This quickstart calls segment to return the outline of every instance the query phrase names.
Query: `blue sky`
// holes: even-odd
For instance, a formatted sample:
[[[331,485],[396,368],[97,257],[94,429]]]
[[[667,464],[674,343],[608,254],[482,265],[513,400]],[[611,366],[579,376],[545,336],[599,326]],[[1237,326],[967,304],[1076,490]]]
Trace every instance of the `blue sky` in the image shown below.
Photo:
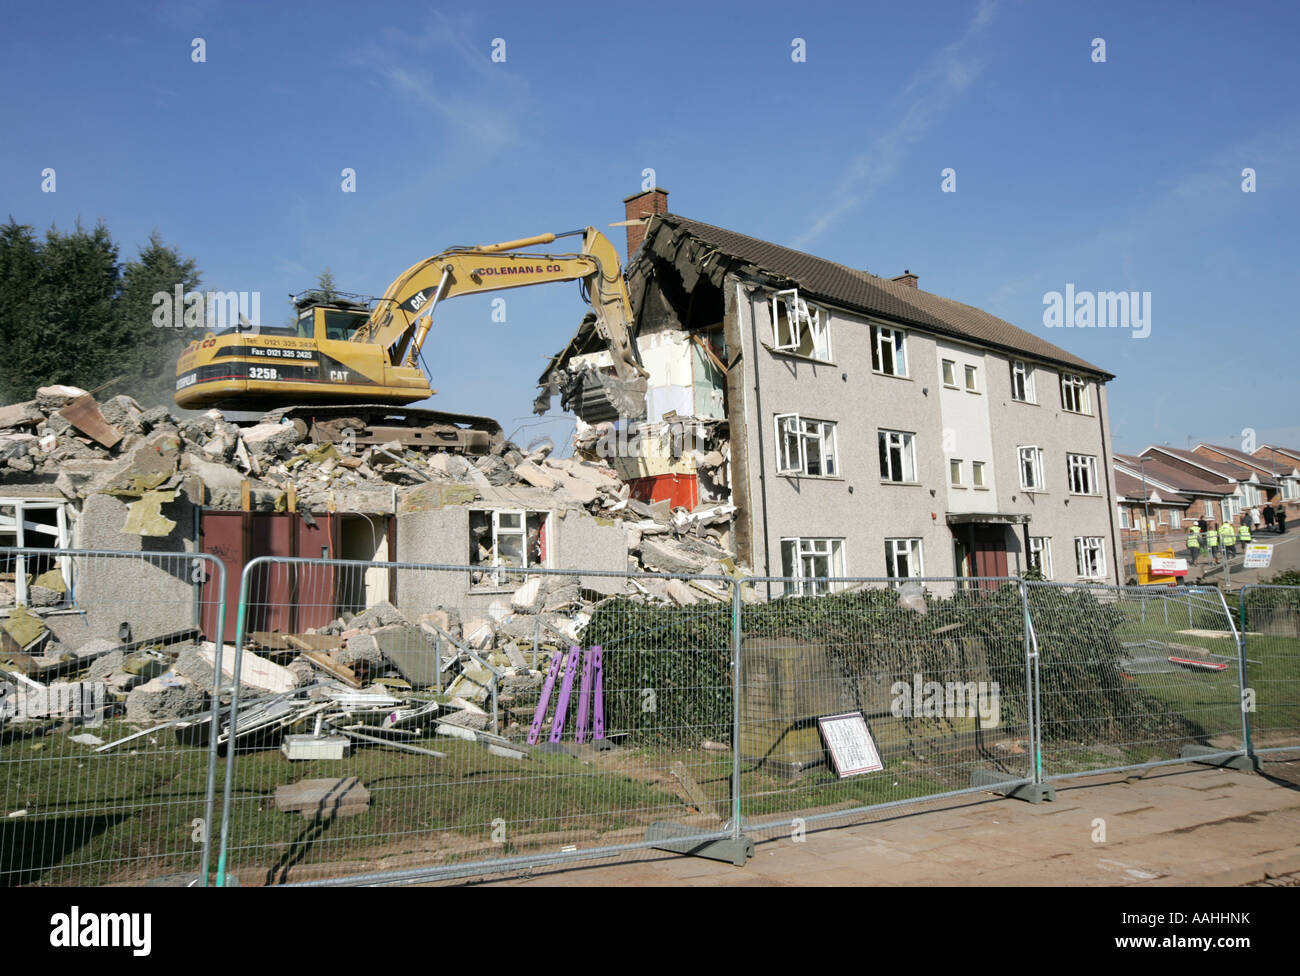
[[[622,247],[622,201],[652,168],[676,212],[888,276],[915,271],[923,288],[991,311],[1117,374],[1108,391],[1116,450],[1200,440],[1237,444],[1248,427],[1260,440],[1300,445],[1293,296],[1300,219],[1300,113],[1295,52],[1300,9],[1283,4],[970,2],[903,4],[604,5],[371,3],[267,4],[173,0],[160,3],[10,5],[0,39],[1,213],[40,228],[103,219],[128,257],[154,230],[200,263],[206,288],[262,292],[263,322],[281,321],[289,292],[308,288],[327,265],[342,289],[377,295],[405,267],[446,247],[598,225]],[[439,408],[493,415],[520,441],[567,434],[570,421],[537,422],[530,411],[534,380],[584,314],[575,284],[507,292],[507,322],[492,323],[488,297],[442,305],[428,351]],[[1070,282],[1079,290],[1151,292],[1151,334],[1138,341],[1126,329],[1045,329],[1042,297]],[[356,169],[356,193],[340,191],[342,168]],[[44,168],[57,170],[57,192],[40,192]],[[956,170],[956,193],[941,193],[941,170]],[[1242,193],[1242,169],[1256,170],[1257,192]],[[206,41],[206,63],[191,61],[192,38]],[[1106,41],[1106,62],[1092,61],[1093,37]],[[806,62],[791,60],[793,38],[805,39]],[[491,61],[493,39],[505,40],[505,63]]]

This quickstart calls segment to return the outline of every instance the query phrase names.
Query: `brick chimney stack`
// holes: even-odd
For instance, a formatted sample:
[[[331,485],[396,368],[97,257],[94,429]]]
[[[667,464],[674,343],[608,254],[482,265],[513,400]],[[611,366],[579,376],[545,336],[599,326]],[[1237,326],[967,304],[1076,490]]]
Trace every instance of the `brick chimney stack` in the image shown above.
[[[668,191],[656,186],[654,189],[639,192],[624,199],[626,220],[632,221],[658,214],[667,214],[667,202]],[[645,236],[645,223],[627,224],[627,256],[629,260],[637,251]]]
[[[892,281],[898,282],[914,289],[918,288],[918,276],[905,269],[905,271],[902,275],[894,277]]]

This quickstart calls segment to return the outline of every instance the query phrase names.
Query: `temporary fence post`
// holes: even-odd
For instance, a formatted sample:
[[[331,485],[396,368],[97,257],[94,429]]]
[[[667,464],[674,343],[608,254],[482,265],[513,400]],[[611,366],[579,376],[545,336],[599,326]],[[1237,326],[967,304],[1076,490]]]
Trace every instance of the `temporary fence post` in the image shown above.
[[[498,693],[498,684],[499,680],[497,675],[493,673],[491,681],[492,709],[492,726],[493,734],[499,734],[500,729],[499,724]]]
[[[741,819],[742,813],[740,771],[741,757],[741,731],[740,727],[741,703],[741,586],[739,579],[732,582],[732,627],[731,642],[732,664],[732,695],[733,699],[732,714],[732,840],[739,840],[741,836]]]
[[[1241,687],[1241,701],[1243,740],[1243,748],[1253,767],[1257,762],[1253,747],[1250,713],[1246,708],[1247,694],[1249,687],[1247,673],[1248,662],[1247,649],[1247,607],[1249,583],[1239,591],[1239,630],[1238,634],[1239,664],[1239,671]]]
[[[247,623],[248,593],[251,571],[265,564],[262,557],[245,565],[241,578],[236,630],[235,653],[232,669],[232,688],[230,708],[230,736],[227,743],[226,763],[216,886],[225,887],[230,824],[230,813],[233,791],[233,777],[236,753],[240,682],[242,663],[242,653]],[[214,744],[220,732],[219,726],[214,726],[210,731]],[[219,683],[221,679],[221,669],[218,665],[214,681]],[[215,660],[220,661],[219,655]]]
[[[215,802],[216,780],[216,767],[218,755],[218,732],[220,725],[220,691],[226,605],[226,567],[221,561],[211,560],[216,570],[219,597],[215,630],[212,636],[215,648],[211,714],[209,732],[209,752],[206,778],[200,876],[202,887],[208,887],[211,856],[211,840]],[[200,605],[202,598],[202,583],[198,586]],[[201,614],[196,624],[201,626],[202,620]],[[204,580],[208,578],[205,571]]]

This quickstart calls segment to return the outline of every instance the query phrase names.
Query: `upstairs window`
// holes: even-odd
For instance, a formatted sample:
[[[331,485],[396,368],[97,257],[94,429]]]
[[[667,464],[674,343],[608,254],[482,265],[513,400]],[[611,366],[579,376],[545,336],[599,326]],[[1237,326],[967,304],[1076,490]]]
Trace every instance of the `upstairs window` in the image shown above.
[[[982,489],[986,487],[985,478],[985,462],[979,461],[972,461],[972,483],[974,488],[978,489]]]
[[[965,387],[967,391],[977,393],[979,392],[978,381],[978,370],[976,366],[970,365],[964,366],[965,380]]]
[[[776,292],[772,299],[772,314],[774,346],[777,350],[811,358],[829,361],[831,357],[829,338],[829,317],[826,310],[800,299],[797,288]]]
[[[900,330],[871,325],[872,367],[875,372],[902,377],[908,376],[906,356],[905,333]]]
[[[913,434],[906,432],[883,430],[878,430],[880,474],[881,480],[897,482],[916,482],[916,472]]]
[[[1097,477],[1096,458],[1092,456],[1068,454],[1067,458],[1069,490],[1072,494],[1089,495],[1099,494],[1099,486]]]
[[[1042,448],[1034,446],[1018,448],[1019,462],[1020,482],[1022,490],[1035,491],[1045,490],[1045,484],[1043,476]]]
[[[779,447],[778,473],[816,477],[831,477],[839,474],[835,423],[804,418],[797,414],[776,415],[777,438]]]
[[[1061,377],[1061,390],[1063,410],[1083,414],[1090,414],[1090,408],[1087,382],[1081,375],[1063,373]]]
[[[945,387],[957,388],[955,373],[955,362],[951,360],[942,360],[942,382]]]
[[[1013,400],[1028,403],[1035,403],[1034,378],[1032,369],[1025,361],[1011,361],[1011,394]]]

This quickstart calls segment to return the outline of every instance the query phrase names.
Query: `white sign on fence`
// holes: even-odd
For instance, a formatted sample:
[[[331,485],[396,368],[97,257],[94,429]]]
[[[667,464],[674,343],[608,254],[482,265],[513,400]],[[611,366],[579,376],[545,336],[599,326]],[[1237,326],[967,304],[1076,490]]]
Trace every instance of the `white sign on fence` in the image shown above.
[[[1274,546],[1270,544],[1248,544],[1246,547],[1243,568],[1248,569],[1269,567]]]
[[[883,769],[883,764],[861,711],[818,718],[819,726],[837,772],[840,778]]]

